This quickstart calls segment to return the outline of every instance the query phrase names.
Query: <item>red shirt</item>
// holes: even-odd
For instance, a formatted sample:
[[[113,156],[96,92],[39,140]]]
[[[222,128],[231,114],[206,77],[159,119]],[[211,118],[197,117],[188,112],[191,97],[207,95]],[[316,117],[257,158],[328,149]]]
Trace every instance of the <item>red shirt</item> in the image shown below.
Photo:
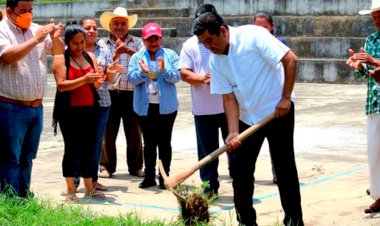
[[[90,82],[85,84],[71,91],[70,98],[70,106],[77,107],[89,106],[93,106],[94,104],[94,96],[90,86],[91,86]],[[94,69],[90,66],[84,70],[77,69],[71,66],[70,66],[68,75],[68,79],[71,80],[76,79],[82,77],[89,72],[93,70]]]

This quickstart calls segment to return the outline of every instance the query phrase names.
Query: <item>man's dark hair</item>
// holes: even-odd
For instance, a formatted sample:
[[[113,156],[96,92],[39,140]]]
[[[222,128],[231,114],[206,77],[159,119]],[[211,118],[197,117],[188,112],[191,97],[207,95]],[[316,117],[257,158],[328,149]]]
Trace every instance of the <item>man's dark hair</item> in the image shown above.
[[[32,2],[35,0],[7,0],[6,3],[6,7],[8,7],[13,11],[15,7],[17,7],[19,2],[22,1],[32,1]]]
[[[202,14],[197,18],[196,18],[193,24],[193,28],[192,30],[194,35],[200,36],[201,35],[206,31],[207,31],[212,35],[220,35],[220,27],[223,26],[228,30],[228,26],[227,24],[221,16],[216,13],[208,12]]]
[[[202,14],[207,12],[211,12],[217,14],[217,11],[215,7],[214,6],[214,5],[206,3],[207,4],[201,4],[197,9],[195,13],[195,18],[197,18]]]
[[[64,41],[67,46],[69,45],[69,41],[73,38],[73,36],[79,33],[83,34],[85,37],[85,32],[82,26],[77,24],[70,24],[65,26],[64,39]]]
[[[255,22],[256,18],[258,17],[265,18],[272,26],[273,24],[273,18],[271,14],[272,13],[270,13],[267,11],[260,11],[258,12],[257,12],[253,19],[253,22]]]

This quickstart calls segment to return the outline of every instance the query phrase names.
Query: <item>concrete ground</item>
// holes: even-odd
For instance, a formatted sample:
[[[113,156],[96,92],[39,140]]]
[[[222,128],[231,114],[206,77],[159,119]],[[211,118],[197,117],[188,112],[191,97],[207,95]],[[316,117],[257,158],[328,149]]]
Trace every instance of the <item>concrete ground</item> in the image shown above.
[[[364,192],[369,187],[366,148],[366,118],[364,112],[366,85],[347,85],[304,83],[297,83],[295,89],[297,97],[296,108],[295,142],[296,158],[301,186],[301,193],[305,225],[380,225],[380,216],[364,214],[363,210],[374,201]],[[99,213],[115,216],[133,211],[144,219],[159,219],[169,223],[179,216],[178,205],[175,197],[169,190],[161,190],[157,187],[146,189],[139,189],[138,184],[143,179],[130,176],[127,172],[125,156],[125,138],[121,129],[117,142],[118,148],[118,162],[117,171],[112,178],[99,181],[110,189],[106,193],[108,199],[78,204]],[[32,188],[39,197],[50,198],[61,204],[63,198],[59,195],[65,186],[61,171],[61,164],[63,153],[63,142],[61,134],[54,138],[51,126],[51,119],[55,86],[52,75],[49,79],[49,91],[44,100],[45,121],[39,153],[34,162]],[[173,153],[171,173],[176,174],[189,167],[197,162],[195,132],[191,110],[190,88],[182,82],[177,85],[180,107],[173,133]],[[264,144],[257,163],[254,200],[254,206],[257,212],[259,225],[272,225],[282,221],[283,215],[277,188],[272,182],[270,159],[267,145]],[[211,205],[210,211],[217,218],[213,221],[213,225],[237,225],[234,210],[231,179],[228,175],[226,155],[221,155],[219,170],[221,184],[219,199]],[[201,184],[198,172],[185,181],[184,185],[199,187]],[[83,197],[83,189],[81,185],[78,196]]]

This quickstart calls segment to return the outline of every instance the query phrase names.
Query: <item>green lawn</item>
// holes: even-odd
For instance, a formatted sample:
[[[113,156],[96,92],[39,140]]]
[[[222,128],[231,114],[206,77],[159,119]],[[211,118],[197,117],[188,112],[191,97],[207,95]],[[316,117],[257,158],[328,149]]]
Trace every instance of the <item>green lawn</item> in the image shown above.
[[[97,215],[90,211],[85,209],[80,205],[71,205],[64,203],[53,203],[47,200],[35,199],[8,198],[6,195],[0,195],[0,225],[4,226],[33,225],[62,225],[95,226],[99,225],[116,226],[122,225],[129,226],[167,226],[165,225],[177,226],[184,225],[180,221],[172,222],[164,222],[156,220],[152,220],[143,222],[137,214],[133,213],[128,213],[117,217],[113,217],[102,215]]]
[[[53,225],[58,226],[69,226],[73,225],[82,226],[101,226],[105,225],[110,226],[182,226],[186,224],[180,219],[167,222],[154,219],[142,221],[139,215],[134,212],[130,212],[123,215],[120,214],[118,217],[113,217],[105,215],[100,215],[90,211],[89,209],[85,209],[83,205],[79,204],[68,204],[64,202],[60,202],[56,203],[46,199],[36,198],[27,198],[27,199],[16,197],[10,198],[8,195],[0,194],[0,226],[25,226],[23,225],[47,226]],[[203,224],[193,223],[192,226],[206,226],[209,224]],[[226,225],[222,222],[218,222],[217,225]]]

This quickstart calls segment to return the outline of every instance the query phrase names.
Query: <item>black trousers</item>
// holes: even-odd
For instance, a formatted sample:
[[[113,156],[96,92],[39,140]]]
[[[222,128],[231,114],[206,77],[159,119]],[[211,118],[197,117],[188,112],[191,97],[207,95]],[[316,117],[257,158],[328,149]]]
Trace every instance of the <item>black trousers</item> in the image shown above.
[[[142,169],[143,162],[142,147],[141,130],[138,121],[138,116],[133,110],[133,91],[120,91],[112,90],[110,93],[112,103],[110,109],[105,134],[105,140],[100,161],[101,168],[104,168],[112,174],[116,171],[117,161],[116,141],[121,121],[122,120],[127,145],[126,152],[128,169],[129,173],[135,174],[138,170]]]
[[[65,116],[58,122],[64,139],[64,154],[62,164],[63,177],[73,177],[78,176],[78,174],[84,178],[89,178],[93,176],[93,158],[95,155],[94,143],[96,142],[96,131],[95,131],[97,119],[99,112],[99,107],[70,107],[70,109]]]
[[[143,135],[144,141],[144,151],[145,173],[145,179],[150,180],[154,180],[155,176],[155,170],[157,155],[157,146],[158,148],[159,158],[162,162],[166,173],[169,174],[170,170],[170,166],[172,157],[172,153],[171,140],[174,122],[178,111],[172,112],[174,113],[164,115],[159,113],[159,104],[149,104],[148,115],[146,116],[139,116],[140,123]],[[162,177],[159,178],[162,180]]]
[[[235,155],[230,164],[233,169],[233,175],[234,200],[238,221],[245,225],[256,225],[256,212],[253,206],[254,180],[255,164],[264,139],[267,138],[275,171],[277,176],[278,185],[282,206],[285,212],[284,225],[296,225],[301,226],[303,225],[300,193],[298,175],[295,161],[293,140],[294,126],[294,105],[292,102],[292,106],[288,114],[280,118],[276,118],[244,140],[239,148],[234,151]],[[240,133],[250,126],[240,121]]]

